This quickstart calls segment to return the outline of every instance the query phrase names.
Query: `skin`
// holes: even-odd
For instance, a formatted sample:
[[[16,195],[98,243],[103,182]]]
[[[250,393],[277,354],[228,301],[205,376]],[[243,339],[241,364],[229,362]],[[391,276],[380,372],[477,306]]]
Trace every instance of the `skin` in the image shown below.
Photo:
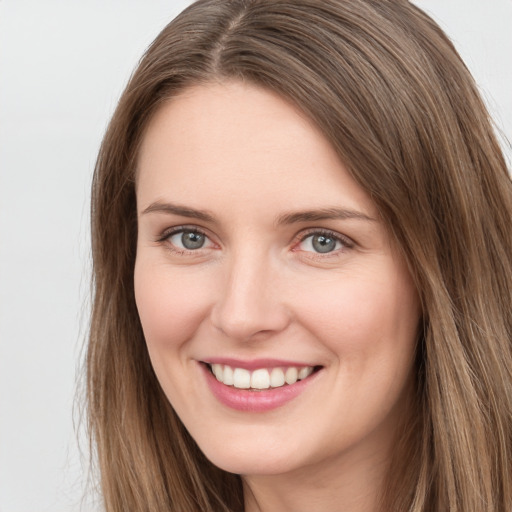
[[[407,397],[412,388],[414,351],[420,311],[417,294],[407,269],[368,195],[350,176],[330,144],[310,121],[289,103],[273,93],[248,84],[225,82],[192,87],[165,104],[154,116],[145,135],[138,161],[137,192],[139,231],[135,276],[136,300],[152,363],[165,393],[188,430],[209,459],[219,467],[243,476],[247,511],[374,511],[394,446],[397,427],[407,411]],[[203,362],[214,356],[251,360],[262,358],[291,360],[322,367],[301,394],[277,409],[260,413],[236,411],[220,403],[207,387]],[[168,232],[184,228],[200,230],[207,237],[201,249],[183,250],[181,235]],[[329,231],[338,238],[332,251],[316,253],[311,234]],[[288,214],[335,208],[352,212],[345,218],[320,215],[314,220]],[[164,209],[163,203],[207,212],[207,217]]]

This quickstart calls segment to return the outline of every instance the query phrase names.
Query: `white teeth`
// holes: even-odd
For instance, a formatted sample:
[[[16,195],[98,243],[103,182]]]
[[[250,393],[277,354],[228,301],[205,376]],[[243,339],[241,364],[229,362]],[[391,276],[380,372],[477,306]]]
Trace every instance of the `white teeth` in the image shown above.
[[[251,384],[251,375],[249,371],[245,369],[236,368],[233,373],[233,383],[234,387],[241,389],[249,389]]]
[[[211,364],[211,369],[217,380],[228,386],[233,386],[239,389],[248,389],[263,390],[271,388],[277,388],[286,384],[291,385],[310,376],[314,370],[314,366],[302,367],[289,367],[285,368],[275,367],[270,369],[262,368],[251,371],[241,368],[233,368],[227,365],[217,364]]]
[[[289,367],[286,371],[285,375],[285,379],[286,383],[290,385],[295,383],[298,379],[298,372],[297,368],[293,367]]]
[[[234,373],[232,368],[231,367],[226,365],[225,367],[224,365],[223,383],[226,385],[233,385],[234,383],[233,373]]]
[[[223,382],[223,368],[221,364],[213,364],[212,367],[212,371],[213,373],[219,381]]]
[[[270,386],[274,388],[283,386],[285,383],[285,379],[283,370],[280,368],[273,368],[270,375]]]
[[[303,367],[299,369],[298,374],[298,380],[301,380],[307,378],[313,371],[313,367]],[[225,376],[224,378],[224,383],[225,381]]]
[[[258,369],[253,372],[251,376],[251,388],[258,389],[268,389],[270,386],[270,375],[266,369]]]

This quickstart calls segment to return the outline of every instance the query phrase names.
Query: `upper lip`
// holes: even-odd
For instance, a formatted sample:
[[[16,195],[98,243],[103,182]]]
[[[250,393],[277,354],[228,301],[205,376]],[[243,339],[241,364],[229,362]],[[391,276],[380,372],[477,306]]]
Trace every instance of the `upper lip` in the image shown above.
[[[262,368],[287,367],[301,367],[320,366],[315,364],[288,360],[269,358],[261,358],[249,360],[245,360],[233,358],[217,357],[213,357],[211,358],[204,359],[200,361],[207,364],[218,364],[227,365],[233,368],[242,368],[250,371]]]

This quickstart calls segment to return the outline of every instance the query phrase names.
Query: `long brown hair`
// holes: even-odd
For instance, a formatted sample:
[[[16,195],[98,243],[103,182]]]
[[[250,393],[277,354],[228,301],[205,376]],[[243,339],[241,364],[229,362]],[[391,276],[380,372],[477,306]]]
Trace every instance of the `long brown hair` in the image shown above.
[[[207,461],[182,425],[159,386],[148,357],[134,299],[133,276],[137,233],[135,175],[138,148],[149,120],[159,106],[189,86],[216,80],[241,80],[263,86],[292,101],[319,126],[357,182],[369,193],[407,260],[422,301],[423,327],[418,346],[416,409],[394,461],[382,510],[418,512],[506,512],[512,505],[512,184],[488,115],[471,77],[446,35],[427,15],[404,0],[200,0],[189,7],[163,30],[145,54],[121,98],[104,139],[97,162],[92,189],[92,229],[94,276],[94,300],[87,359],[87,391],[90,432],[96,447],[106,512],[235,511],[244,509],[240,477],[223,472]]]

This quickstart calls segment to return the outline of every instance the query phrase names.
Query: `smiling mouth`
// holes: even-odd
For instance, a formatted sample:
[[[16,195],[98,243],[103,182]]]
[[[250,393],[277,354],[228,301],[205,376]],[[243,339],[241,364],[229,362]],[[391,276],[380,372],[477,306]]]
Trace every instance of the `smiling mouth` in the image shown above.
[[[312,366],[296,367],[292,366],[284,367],[261,368],[251,371],[244,368],[238,368],[223,364],[214,363],[216,364],[204,363],[219,382],[227,386],[252,391],[260,391],[278,388],[295,384],[298,381],[305,379],[322,368],[321,366]]]

